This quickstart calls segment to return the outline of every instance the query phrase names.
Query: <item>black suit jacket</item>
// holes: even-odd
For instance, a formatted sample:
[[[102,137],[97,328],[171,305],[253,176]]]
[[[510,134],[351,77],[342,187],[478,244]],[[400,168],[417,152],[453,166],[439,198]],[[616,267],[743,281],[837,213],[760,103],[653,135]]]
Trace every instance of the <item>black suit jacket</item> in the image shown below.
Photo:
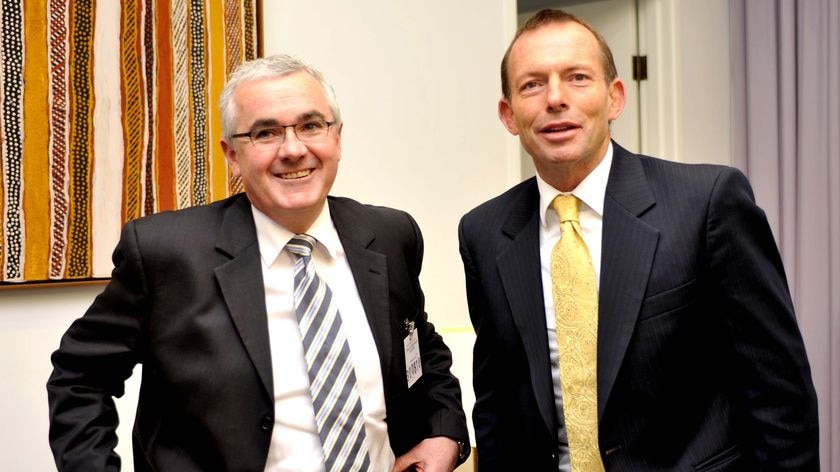
[[[115,252],[112,280],[83,317],[72,324],[52,358],[54,369],[47,386],[50,406],[50,442],[60,471],[118,470],[120,460],[113,452],[117,416],[112,397],[123,395],[123,383],[138,362],[144,365],[133,438],[136,471],[258,471],[264,468],[274,423],[274,396],[266,310],[258,243],[249,200],[242,194],[210,205],[156,215],[127,223]],[[410,215],[391,209],[369,206],[347,199],[330,197],[329,204],[333,220],[346,254],[378,349],[383,377],[389,435],[393,451],[399,456],[426,437],[443,435],[465,442],[468,438],[458,382],[450,373],[451,354],[424,313],[424,298],[418,281],[423,253],[422,235]],[[423,375],[409,390],[407,386],[403,343],[405,320],[414,321],[420,338]]]
[[[607,471],[675,471],[818,470],[818,435],[816,398],[802,340],[798,330],[780,257],[763,212],[756,206],[748,180],[737,170],[722,166],[682,164],[631,154],[614,143],[614,155],[607,186],[603,217],[597,372],[600,448]],[[473,413],[480,471],[510,470],[557,471],[557,426],[540,274],[538,188],[533,177],[466,214],[459,227],[460,247],[465,269],[470,316],[477,334],[474,355],[475,408]]]

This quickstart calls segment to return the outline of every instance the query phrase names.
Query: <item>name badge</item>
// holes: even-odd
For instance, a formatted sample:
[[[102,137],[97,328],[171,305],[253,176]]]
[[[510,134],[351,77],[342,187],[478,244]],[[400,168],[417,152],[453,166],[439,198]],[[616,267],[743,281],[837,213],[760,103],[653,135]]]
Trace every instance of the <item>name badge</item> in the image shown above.
[[[422,377],[422,369],[419,345],[419,337],[413,321],[406,320],[407,335],[404,339],[404,348],[406,363],[406,374],[408,389]]]

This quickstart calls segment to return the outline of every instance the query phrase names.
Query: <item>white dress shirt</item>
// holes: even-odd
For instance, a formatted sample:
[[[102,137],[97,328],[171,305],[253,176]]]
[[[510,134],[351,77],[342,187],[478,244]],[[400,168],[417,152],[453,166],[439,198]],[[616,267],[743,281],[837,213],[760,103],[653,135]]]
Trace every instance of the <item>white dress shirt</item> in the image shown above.
[[[265,472],[324,472],[324,455],[317,430],[309,387],[309,378],[293,298],[294,282],[293,278],[294,256],[283,248],[294,235],[252,206],[262,262],[262,270],[265,289],[275,401],[275,422]],[[331,219],[328,205],[326,203],[322,212],[307,233],[318,241],[311,256],[317,274],[331,289],[335,297],[350,350],[360,396],[373,470],[390,470],[394,462],[385,421],[386,412],[383,383],[378,352],[347,258]]]
[[[550,185],[537,174],[537,181],[540,197],[540,255],[542,284],[551,368],[558,417],[561,459],[559,470],[566,472],[570,470],[568,450],[563,419],[562,395],[556,335],[555,314],[550,266],[551,253],[561,235],[559,218],[551,203],[557,195],[569,193],[561,192]],[[612,143],[610,143],[605,156],[596,168],[570,193],[581,200],[579,208],[579,223],[592,260],[596,276],[596,287],[600,286],[600,267],[602,236],[602,223],[605,192],[613,155]]]

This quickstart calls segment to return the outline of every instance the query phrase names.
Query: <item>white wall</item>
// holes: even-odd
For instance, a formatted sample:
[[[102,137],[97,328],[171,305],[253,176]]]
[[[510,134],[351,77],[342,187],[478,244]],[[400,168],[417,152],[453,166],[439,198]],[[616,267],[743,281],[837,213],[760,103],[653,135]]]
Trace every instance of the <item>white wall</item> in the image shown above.
[[[60,338],[71,322],[82,314],[103,286],[75,286],[54,288],[7,289],[0,291],[0,376],[4,383],[0,395],[0,470],[7,472],[51,471],[56,469],[48,446],[48,410],[45,384],[51,371],[50,355],[58,346]],[[131,462],[130,434],[139,383],[135,375],[126,386],[127,395],[117,401],[123,420],[117,434],[122,440],[117,450],[124,460]],[[132,466],[123,470],[133,470]]]
[[[690,163],[732,164],[731,111],[731,91],[729,43],[729,0],[682,1],[678,0],[640,0],[640,54],[648,56],[648,80],[641,83],[641,95],[642,153]]]

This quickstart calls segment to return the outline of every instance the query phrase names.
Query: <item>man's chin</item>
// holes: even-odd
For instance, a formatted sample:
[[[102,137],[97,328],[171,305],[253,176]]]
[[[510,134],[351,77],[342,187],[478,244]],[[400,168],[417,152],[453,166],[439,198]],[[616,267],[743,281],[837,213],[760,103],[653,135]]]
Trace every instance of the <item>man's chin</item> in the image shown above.
[[[312,195],[291,195],[275,202],[277,209],[280,211],[291,213],[304,213],[316,211],[320,211],[325,201],[325,197],[323,197]]]

